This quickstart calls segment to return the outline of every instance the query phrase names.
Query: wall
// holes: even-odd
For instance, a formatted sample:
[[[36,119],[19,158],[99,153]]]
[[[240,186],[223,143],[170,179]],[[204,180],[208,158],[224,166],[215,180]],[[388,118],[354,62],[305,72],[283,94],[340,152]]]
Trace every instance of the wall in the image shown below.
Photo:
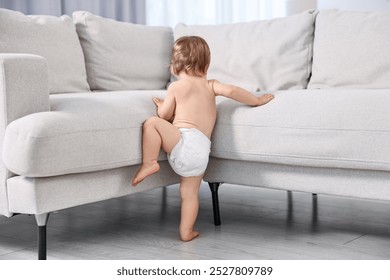
[[[322,9],[331,9],[352,10],[390,10],[390,0],[317,0],[317,8],[321,10]]]
[[[317,0],[286,0],[286,15],[290,15],[304,11],[310,9],[316,9],[317,7]]]

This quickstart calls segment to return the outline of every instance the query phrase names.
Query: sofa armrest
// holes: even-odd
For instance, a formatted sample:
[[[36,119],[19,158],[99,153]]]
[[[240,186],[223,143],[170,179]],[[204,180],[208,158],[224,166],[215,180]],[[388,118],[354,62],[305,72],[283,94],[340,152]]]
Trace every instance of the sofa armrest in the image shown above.
[[[50,110],[48,76],[48,69],[46,61],[43,57],[27,54],[10,54],[0,53],[0,214],[10,216],[11,214],[8,209],[8,202],[6,180],[13,175],[5,168],[2,158],[2,153],[4,134],[7,126],[10,122],[26,115],[38,112]]]
[[[46,60],[40,56],[27,54],[0,54],[0,117],[2,120],[0,128],[2,132],[10,122],[23,116],[33,113],[50,110],[49,98],[48,71]]]

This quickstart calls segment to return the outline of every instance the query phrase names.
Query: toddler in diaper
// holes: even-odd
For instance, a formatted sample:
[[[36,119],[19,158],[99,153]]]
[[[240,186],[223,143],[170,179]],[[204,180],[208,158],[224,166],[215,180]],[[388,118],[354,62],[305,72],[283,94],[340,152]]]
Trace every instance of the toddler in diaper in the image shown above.
[[[180,133],[181,137],[179,141],[168,156],[168,160],[173,170],[179,175],[185,177],[192,177],[201,176],[205,171],[208,163],[211,143],[207,136],[200,131],[195,128],[179,128]]]
[[[270,94],[257,96],[237,86],[224,84],[216,80],[207,80],[207,71],[210,64],[210,50],[205,40],[197,36],[185,36],[176,40],[172,49],[171,72],[179,79],[168,86],[165,100],[155,97],[153,101],[157,108],[157,116],[151,117],[144,122],[142,134],[142,164],[132,180],[132,185],[135,186],[143,181],[147,177],[159,171],[160,167],[157,160],[161,148],[167,153],[169,162],[172,168],[181,178],[180,184],[181,206],[181,216],[179,230],[180,238],[184,241],[189,241],[200,235],[194,228],[199,206],[198,197],[199,188],[208,163],[211,144],[210,140],[216,121],[217,113],[215,96],[223,96],[251,106],[258,106],[266,104],[275,97]]]

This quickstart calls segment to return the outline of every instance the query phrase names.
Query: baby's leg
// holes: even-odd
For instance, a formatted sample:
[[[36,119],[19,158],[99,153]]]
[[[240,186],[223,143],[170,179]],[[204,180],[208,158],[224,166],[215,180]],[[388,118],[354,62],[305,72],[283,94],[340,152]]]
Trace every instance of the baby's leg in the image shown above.
[[[157,162],[157,158],[162,147],[165,152],[170,153],[175,146],[179,141],[181,136],[179,131],[177,128],[167,121],[158,117],[151,117],[145,122],[143,126],[142,153],[143,161],[142,165],[136,174],[132,181],[132,185],[135,186],[147,177],[159,171],[160,168]]]
[[[199,233],[193,229],[197,217],[199,205],[198,196],[199,188],[203,177],[199,176],[197,177],[182,177],[180,185],[181,203],[181,218],[179,230],[180,234],[181,241],[189,241],[199,236]]]

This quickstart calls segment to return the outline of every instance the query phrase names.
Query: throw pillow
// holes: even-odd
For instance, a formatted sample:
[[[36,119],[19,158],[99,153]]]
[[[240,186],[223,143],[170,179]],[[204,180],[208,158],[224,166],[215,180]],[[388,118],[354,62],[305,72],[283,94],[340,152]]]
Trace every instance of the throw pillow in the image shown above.
[[[317,17],[314,43],[313,66],[311,79],[308,87],[312,89],[333,88],[349,88],[366,89],[373,88],[377,89],[384,88],[390,88],[390,53],[389,49],[390,41],[390,12],[366,12],[350,11],[326,10],[320,12]]]
[[[91,12],[79,11],[73,13],[73,17],[85,57],[87,71],[88,81],[93,90],[125,90],[148,89],[164,89],[166,86],[170,77],[170,64],[171,50],[173,42],[173,33],[171,28],[167,27],[154,27],[116,21],[91,14]]]
[[[4,9],[0,9],[0,53],[25,53],[38,55],[44,57],[47,61],[49,74],[49,87],[50,93],[55,93],[76,92],[89,91],[83,54],[72,19],[71,17],[65,15],[60,17],[48,16],[27,16],[19,12]]]
[[[317,12],[311,11],[306,12],[288,17],[242,23],[219,25],[203,25],[188,26],[184,24],[177,24],[174,33],[175,39],[183,36],[196,35],[204,38],[209,45],[211,52],[211,62],[207,78],[217,79],[224,83],[229,83],[237,85],[251,91],[262,90],[272,90],[301,89],[306,88],[311,70],[312,48],[315,16]]]

